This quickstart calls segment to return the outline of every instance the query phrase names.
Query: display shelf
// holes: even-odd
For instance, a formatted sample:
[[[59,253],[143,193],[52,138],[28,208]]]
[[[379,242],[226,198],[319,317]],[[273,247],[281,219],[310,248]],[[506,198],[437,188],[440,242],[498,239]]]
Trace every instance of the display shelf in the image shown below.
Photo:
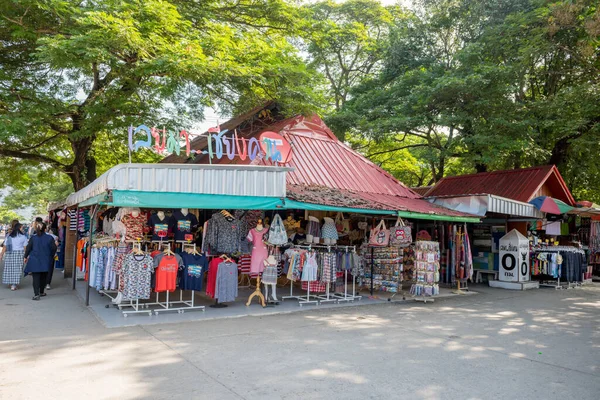
[[[439,294],[439,283],[440,257],[439,242],[425,241],[417,241],[415,245],[415,271],[413,281],[411,288],[411,294],[416,297],[431,297]]]
[[[395,247],[382,247],[378,248],[368,248],[365,255],[365,261],[368,266],[372,265],[372,269],[368,267],[365,272],[365,276],[369,281],[369,285],[372,277],[374,290],[395,293],[399,291],[402,278],[403,256],[403,249]]]

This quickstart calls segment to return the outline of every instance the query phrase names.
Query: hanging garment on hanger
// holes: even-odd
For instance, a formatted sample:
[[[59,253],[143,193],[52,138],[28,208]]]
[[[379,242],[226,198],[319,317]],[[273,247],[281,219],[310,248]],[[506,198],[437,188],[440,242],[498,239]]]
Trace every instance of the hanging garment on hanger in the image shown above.
[[[235,300],[238,294],[238,266],[236,263],[229,261],[223,261],[218,266],[215,291],[215,297],[220,303],[236,301]]]
[[[151,276],[153,268],[153,261],[149,254],[139,254],[129,253],[125,258],[123,262],[123,277],[124,285],[122,294],[124,300],[149,299],[151,290]]]
[[[184,268],[183,260],[179,254],[168,255],[161,253],[154,258],[154,262],[153,264],[155,272],[155,292],[175,291],[176,287],[179,270]]]
[[[179,284],[180,289],[187,290],[201,291],[202,290],[204,274],[208,269],[208,258],[204,255],[197,255],[186,253],[185,252],[180,254],[185,267],[180,273]]]
[[[317,272],[318,266],[316,260],[316,252],[307,256],[306,264],[303,266],[301,281],[313,281],[317,280]]]

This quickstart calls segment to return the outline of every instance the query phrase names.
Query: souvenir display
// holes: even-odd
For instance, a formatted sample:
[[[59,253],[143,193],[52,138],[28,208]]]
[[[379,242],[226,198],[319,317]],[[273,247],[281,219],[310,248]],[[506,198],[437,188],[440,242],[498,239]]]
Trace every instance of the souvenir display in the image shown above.
[[[417,241],[415,245],[415,269],[413,281],[410,292],[413,296],[434,296],[439,294],[439,277],[440,259],[439,242],[425,241]]]

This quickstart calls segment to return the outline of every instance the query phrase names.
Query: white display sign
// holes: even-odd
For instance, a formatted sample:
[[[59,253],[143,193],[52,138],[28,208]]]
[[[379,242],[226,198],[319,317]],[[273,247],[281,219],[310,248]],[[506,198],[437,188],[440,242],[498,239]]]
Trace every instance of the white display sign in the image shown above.
[[[527,238],[515,229],[514,229],[500,239],[499,258],[500,263],[499,268],[499,280],[509,282],[524,282],[530,280],[529,253],[529,242]]]

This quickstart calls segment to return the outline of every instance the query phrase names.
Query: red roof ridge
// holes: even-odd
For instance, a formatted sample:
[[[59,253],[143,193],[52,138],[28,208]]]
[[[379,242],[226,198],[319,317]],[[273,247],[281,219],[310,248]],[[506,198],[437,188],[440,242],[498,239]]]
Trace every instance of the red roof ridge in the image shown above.
[[[346,151],[350,153],[354,157],[359,159],[360,161],[369,166],[376,169],[381,174],[394,181],[394,183],[398,184],[404,188],[409,190],[419,197],[421,197],[418,193],[414,192],[411,188],[399,180],[387,171],[382,168],[370,160],[365,156],[361,154],[345,143],[338,139],[335,135],[332,137],[315,137],[314,135],[309,137],[314,140],[317,140],[334,143],[339,146]],[[286,134],[292,136],[308,137],[310,135],[305,135],[301,133],[289,131],[285,131]]]
[[[552,171],[553,168],[557,167],[553,165],[544,165],[542,166],[537,166],[524,168],[505,170],[499,170],[493,171],[481,172],[470,174],[459,175],[443,177],[438,183],[444,180],[460,179],[465,178],[476,176],[495,175],[515,173],[519,173],[527,171],[540,170],[548,169],[548,173],[546,179]]]

